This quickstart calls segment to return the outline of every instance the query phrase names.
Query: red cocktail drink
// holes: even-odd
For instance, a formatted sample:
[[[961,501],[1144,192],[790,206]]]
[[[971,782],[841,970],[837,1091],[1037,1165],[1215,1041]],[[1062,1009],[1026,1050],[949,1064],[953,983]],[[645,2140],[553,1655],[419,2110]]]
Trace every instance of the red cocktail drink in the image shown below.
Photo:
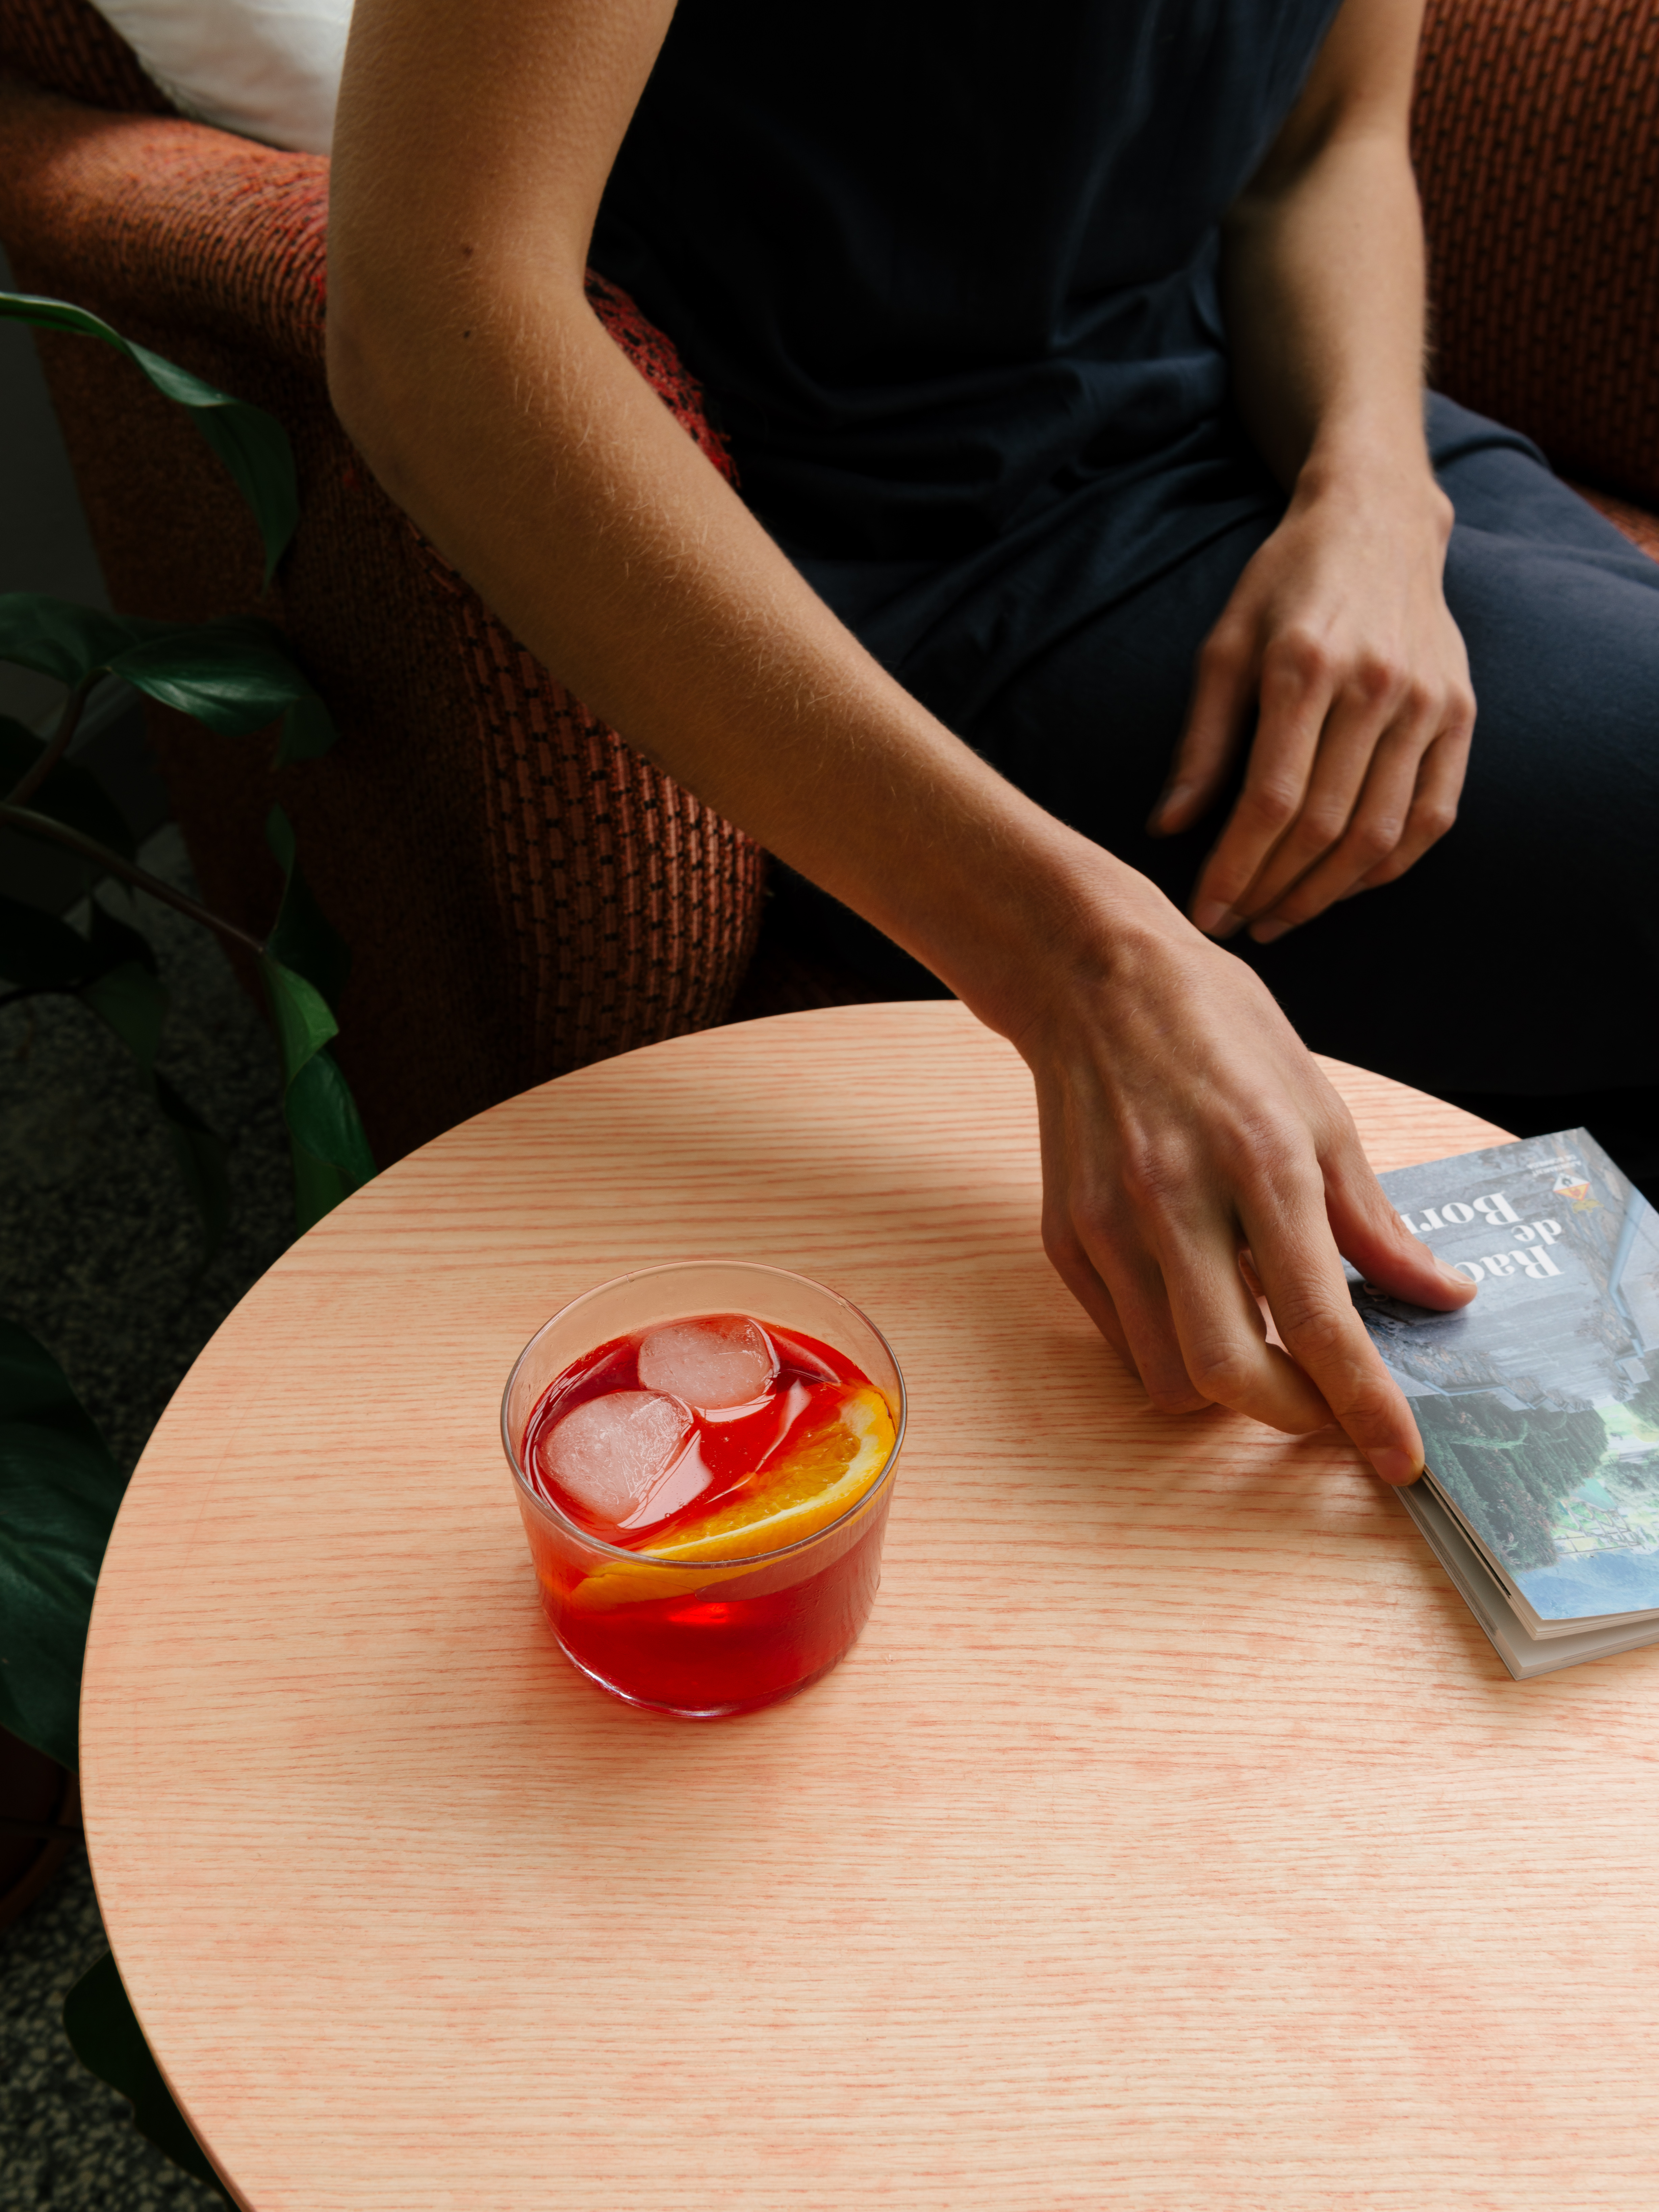
[[[509,1383],[502,1423],[545,1612],[567,1656],[602,1686],[630,1701],[684,1715],[711,1717],[762,1706],[804,1686],[834,1665],[860,1632],[873,1601],[902,1414],[902,1383],[884,1340],[854,1307],[806,1279],[744,1263],[696,1263],[623,1279],[574,1302],[532,1340]],[[700,1292],[723,1301],[686,1306]]]

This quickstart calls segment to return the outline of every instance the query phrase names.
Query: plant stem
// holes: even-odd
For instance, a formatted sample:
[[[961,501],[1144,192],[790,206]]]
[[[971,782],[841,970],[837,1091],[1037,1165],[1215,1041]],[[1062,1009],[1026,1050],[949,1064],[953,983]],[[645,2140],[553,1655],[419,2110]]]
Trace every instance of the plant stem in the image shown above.
[[[3,803],[8,806],[23,807],[41,787],[66,753],[73,738],[91,692],[101,678],[101,671],[70,692],[56,730],[44,753],[24,775]]]
[[[97,841],[64,824],[8,801],[0,804],[0,824],[46,838],[94,860],[105,870],[256,955],[262,956],[265,948],[261,941],[146,871],[125,860]]]

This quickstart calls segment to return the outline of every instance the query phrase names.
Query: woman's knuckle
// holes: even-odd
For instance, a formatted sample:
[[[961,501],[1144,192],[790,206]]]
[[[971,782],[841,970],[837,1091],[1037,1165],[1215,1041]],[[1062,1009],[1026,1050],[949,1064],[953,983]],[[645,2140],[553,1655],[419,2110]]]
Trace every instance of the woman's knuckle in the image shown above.
[[[1275,780],[1267,780],[1250,788],[1243,795],[1239,810],[1257,824],[1274,831],[1283,829],[1297,814],[1299,794],[1288,785]]]
[[[1219,1133],[1216,1146],[1223,1167],[1240,1189],[1271,1193],[1279,1188],[1297,1172],[1306,1137],[1305,1127],[1291,1111],[1264,1103],[1249,1115],[1235,1119]],[[1274,911],[1288,918],[1292,902],[1285,901]]]
[[[1285,1342],[1304,1364],[1324,1365],[1343,1354],[1348,1347],[1349,1330],[1346,1321],[1322,1304],[1280,1311],[1276,1306],[1275,1316]]]
[[[1159,1146],[1146,1141],[1126,1147],[1119,1164],[1119,1179],[1126,1200],[1135,1213],[1141,1216],[1162,1212],[1166,1207],[1176,1179],[1170,1162]]]
[[[1412,675],[1401,685],[1400,707],[1405,718],[1415,723],[1434,722],[1437,726],[1444,719],[1444,699],[1438,688],[1420,675]]]
[[[1279,635],[1269,652],[1278,671],[1302,683],[1311,684],[1329,677],[1332,672],[1331,655],[1323,640],[1302,625],[1292,625]]]
[[[1404,687],[1404,671],[1394,658],[1371,650],[1359,655],[1350,679],[1352,687],[1364,704],[1374,707],[1398,699]]]
[[[1354,858],[1363,862],[1376,862],[1391,854],[1399,844],[1402,832],[1402,823],[1395,817],[1368,817],[1357,823],[1350,837]]]
[[[1084,1245],[1070,1214],[1044,1216],[1042,1226],[1042,1238],[1046,1256],[1062,1279],[1070,1280],[1086,1273],[1089,1266]]]
[[[1255,1363],[1241,1346],[1218,1343],[1200,1347],[1189,1358],[1188,1367],[1193,1385],[1210,1402],[1231,1406],[1249,1393],[1255,1379]]]

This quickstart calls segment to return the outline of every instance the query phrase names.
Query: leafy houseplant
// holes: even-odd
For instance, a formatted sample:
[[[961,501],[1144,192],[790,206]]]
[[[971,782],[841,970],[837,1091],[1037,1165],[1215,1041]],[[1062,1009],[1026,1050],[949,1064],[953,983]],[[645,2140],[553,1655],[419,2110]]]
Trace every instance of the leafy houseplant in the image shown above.
[[[256,956],[278,1042],[299,1231],[307,1229],[374,1172],[349,1089],[328,1049],[348,955],[305,886],[286,814],[273,807],[267,831],[284,884],[272,928],[262,942],[142,867],[128,822],[100,783],[70,757],[70,745],[92,690],[112,676],[229,738],[249,736],[282,718],[277,765],[318,757],[337,741],[331,718],[270,622],[244,615],[186,625],[115,615],[35,593],[0,594],[0,657],[60,681],[67,694],[56,728],[46,740],[0,714],[0,825],[67,848],[88,865],[89,882],[107,877],[160,900]],[[94,1586],[124,1485],[118,1468],[59,1369],[22,1328],[0,1323],[0,1726],[71,1771],[76,1765],[80,1675]],[[0,891],[0,1006],[45,995],[75,999],[122,1040],[167,1128],[182,1178],[203,1222],[204,1267],[225,1231],[230,1204],[223,1142],[155,1066],[168,1002],[148,939],[89,896],[82,929]],[[185,409],[242,490],[261,532],[268,586],[298,521],[296,477],[286,434],[273,419],[129,341],[86,311],[59,301],[0,293],[0,317],[95,338],[121,350],[158,389]],[[132,2100],[138,2125],[179,2163],[210,2182],[215,2177],[166,2089],[106,1954],[65,2000],[65,2023],[82,2059]]]

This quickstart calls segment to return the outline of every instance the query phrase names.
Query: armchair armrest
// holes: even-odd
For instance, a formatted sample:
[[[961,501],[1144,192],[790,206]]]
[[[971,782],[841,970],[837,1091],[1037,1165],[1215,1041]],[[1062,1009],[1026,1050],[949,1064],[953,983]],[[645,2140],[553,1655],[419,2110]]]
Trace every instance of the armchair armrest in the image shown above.
[[[321,157],[277,151],[177,117],[94,111],[15,76],[0,79],[0,234],[22,270],[38,264],[74,272],[76,295],[119,323],[125,309],[150,325],[187,331],[323,375],[328,161]]]
[[[301,495],[300,527],[263,611],[280,622],[345,735],[337,753],[281,775],[313,885],[353,950],[339,1054],[383,1161],[518,1089],[592,1060],[721,1019],[747,964],[759,916],[763,861],[757,848],[597,723],[452,574],[364,470],[328,404],[325,362],[326,161],[264,148],[179,118],[104,112],[0,76],[0,228],[23,287],[79,301],[134,338],[276,415],[294,441]],[[112,598],[129,611],[186,619],[252,606],[260,591],[257,538],[227,476],[186,422],[113,349],[43,332],[39,345]],[[275,884],[262,829],[274,787],[258,757],[158,709],[150,731],[205,896],[252,931],[268,927]],[[589,297],[606,329],[716,467],[730,465],[673,348],[615,287],[590,276]]]
[[[1437,386],[1459,400],[1532,435],[1559,471],[1652,507],[1659,504],[1659,0],[1429,0],[1416,91],[1414,146],[1430,243]]]

